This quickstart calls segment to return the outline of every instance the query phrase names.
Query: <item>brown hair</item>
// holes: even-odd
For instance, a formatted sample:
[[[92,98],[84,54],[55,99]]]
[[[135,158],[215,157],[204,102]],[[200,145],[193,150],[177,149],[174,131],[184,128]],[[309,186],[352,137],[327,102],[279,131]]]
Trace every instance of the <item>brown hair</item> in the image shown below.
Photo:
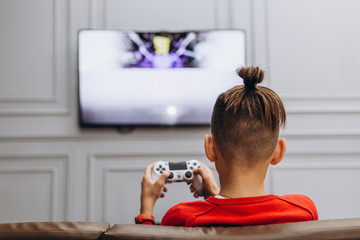
[[[256,85],[263,81],[265,75],[264,71],[257,67],[245,67],[237,70],[237,74],[243,79],[244,85],[236,86],[221,94],[216,101],[213,111],[211,122],[211,130],[217,147],[221,155],[227,160],[238,159],[242,159],[240,165],[250,167],[260,160],[266,160],[273,152],[276,146],[279,134],[279,128],[285,126],[286,118],[285,108],[279,96],[272,90],[266,87]]]

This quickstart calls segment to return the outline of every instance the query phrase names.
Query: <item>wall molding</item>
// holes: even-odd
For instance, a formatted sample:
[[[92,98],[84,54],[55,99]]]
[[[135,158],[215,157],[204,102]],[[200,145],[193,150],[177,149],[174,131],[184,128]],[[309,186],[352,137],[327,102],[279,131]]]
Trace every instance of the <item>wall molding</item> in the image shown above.
[[[360,99],[360,94],[293,94],[291,95],[282,95],[282,98],[285,100],[297,100],[304,101],[323,100],[328,100],[345,101],[354,100],[359,101]]]
[[[60,108],[56,109],[50,108],[45,108],[41,109],[22,109],[24,110],[12,109],[0,110],[0,114],[3,116],[12,117],[19,117],[38,116],[70,116],[70,109],[66,108]]]
[[[56,192],[58,184],[57,177],[58,174],[56,169],[52,167],[1,167],[0,165],[0,175],[5,173],[16,174],[38,174],[49,173],[51,176],[51,185],[50,200],[49,207],[50,205],[49,214],[49,220],[51,221],[55,221],[58,219],[57,216],[56,205],[57,207],[57,196],[58,194]]]
[[[107,5],[107,0],[100,1],[96,0],[89,0],[89,25],[90,29],[96,29],[100,28],[100,29],[105,27],[105,12],[106,10],[105,5]]]
[[[231,29],[232,21],[230,12],[231,4],[230,0],[214,0],[215,10],[214,17],[215,15],[215,25],[217,29]]]
[[[360,137],[360,129],[324,129],[320,130],[316,129],[299,129],[297,130],[286,130],[280,133],[281,137],[302,138],[306,137],[309,138],[315,138],[319,137],[320,138],[322,137],[333,138]]]
[[[317,158],[326,156],[337,157],[341,156],[342,157],[359,156],[359,160],[360,158],[360,149],[359,149],[353,148],[355,149],[345,150],[338,150],[330,149],[325,151],[323,150],[309,150],[305,152],[306,151],[288,151],[285,156],[290,157],[303,157],[307,158],[310,156],[317,157]],[[284,163],[284,165],[291,164],[296,164],[294,165],[298,164],[293,162],[291,163]],[[275,167],[273,168],[277,168],[282,166],[282,164]],[[312,164],[310,163],[299,163],[302,164]],[[325,163],[329,163],[333,163],[328,161]],[[359,164],[360,167],[360,161],[358,164]],[[341,163],[338,164],[342,164],[342,161]]]
[[[69,77],[68,71],[69,71],[67,64],[70,56],[69,51],[69,43],[68,39],[70,35],[70,26],[65,22],[69,13],[69,0],[64,1],[62,0],[52,0],[51,12],[53,13],[52,22],[52,30],[51,34],[52,42],[52,51],[50,59],[52,67],[52,79],[51,77],[52,87],[51,96],[47,97],[38,96],[24,97],[0,97],[0,104],[3,104],[0,114],[3,116],[13,117],[30,116],[59,116],[70,115],[69,103],[67,99],[68,91],[67,85],[69,85],[68,81],[63,81]]]
[[[291,105],[286,107],[288,113],[295,114],[333,114],[347,114],[360,113],[360,94],[333,94],[335,95],[327,94],[300,94],[296,95],[283,95],[281,96],[284,101],[286,105]],[[334,102],[338,106],[332,106]],[[298,106],[290,106],[295,103]],[[311,106],[307,105],[311,104]]]
[[[269,56],[269,28],[267,24],[268,18],[267,4],[267,0],[261,0],[259,1],[250,1],[251,15],[251,30],[252,50],[253,60],[250,64],[258,65],[265,69],[267,73],[271,73],[269,66],[270,61]],[[271,86],[271,79],[267,77],[264,83],[267,86]]]
[[[55,91],[56,81],[56,77],[54,73],[54,71],[56,64],[56,56],[55,52],[56,46],[56,31],[58,23],[57,20],[56,16],[58,15],[56,4],[56,0],[52,0],[52,8],[51,10],[53,14],[52,23],[52,54],[51,58],[52,64],[52,71],[53,75],[51,80],[52,82],[53,89],[52,90],[52,96],[50,97],[41,97],[37,96],[27,97],[4,97],[0,96],[0,103],[37,103],[39,102],[52,103],[56,101]]]
[[[33,173],[47,173],[51,174],[51,184],[49,217],[50,221],[66,221],[70,212],[69,205],[70,201],[69,196],[70,191],[68,179],[70,165],[69,163],[70,159],[69,155],[61,154],[48,154],[26,153],[19,154],[7,153],[0,153],[0,173],[18,173],[22,174]],[[64,171],[61,175],[59,171],[58,166],[53,163],[60,162],[64,167]],[[59,211],[64,211],[63,220],[59,215]],[[61,194],[62,190],[64,195],[62,198]],[[43,164],[38,165],[39,161]],[[58,199],[63,199],[63,202],[62,202]],[[7,165],[2,166],[5,162]]]
[[[320,106],[316,107],[310,106],[312,107],[286,107],[286,113],[291,114],[359,114],[360,112],[360,107],[350,106],[352,107],[343,106],[345,107],[338,107]]]

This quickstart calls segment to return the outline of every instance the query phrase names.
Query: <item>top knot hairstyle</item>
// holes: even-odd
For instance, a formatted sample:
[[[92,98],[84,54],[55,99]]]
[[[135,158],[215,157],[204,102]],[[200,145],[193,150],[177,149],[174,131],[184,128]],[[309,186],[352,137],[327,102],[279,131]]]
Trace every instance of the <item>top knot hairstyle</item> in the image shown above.
[[[252,91],[255,89],[256,85],[262,82],[264,78],[265,74],[263,70],[262,70],[258,67],[247,67],[243,68],[239,68],[237,71],[238,76],[242,78],[246,89],[248,91]]]
[[[244,85],[238,85],[221,94],[216,101],[213,111],[211,122],[211,130],[217,147],[221,155],[226,159],[232,160],[241,159],[240,164],[250,167],[261,160],[266,160],[273,152],[276,146],[279,135],[280,128],[285,126],[286,118],[286,114],[284,106],[279,96],[272,90],[266,87],[256,85],[263,81],[266,73],[258,67],[244,67],[237,70],[237,74],[243,79]]]

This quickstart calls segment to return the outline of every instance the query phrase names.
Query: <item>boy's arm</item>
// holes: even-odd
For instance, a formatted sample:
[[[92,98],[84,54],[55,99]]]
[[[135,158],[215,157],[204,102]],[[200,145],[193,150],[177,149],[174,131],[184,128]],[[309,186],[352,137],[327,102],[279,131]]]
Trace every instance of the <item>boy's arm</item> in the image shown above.
[[[147,166],[145,170],[141,185],[141,200],[140,215],[136,218],[136,222],[146,224],[154,221],[152,216],[154,207],[156,202],[159,197],[164,197],[167,190],[164,186],[166,180],[170,173],[169,171],[165,171],[157,180],[156,182],[153,181],[151,175],[151,170],[154,165],[154,163]]]
[[[213,173],[211,169],[206,166],[203,162],[199,161],[202,167],[200,168],[194,169],[193,172],[200,175],[202,179],[204,194],[204,199],[206,199],[211,196],[214,196],[218,194],[220,190],[218,186]],[[191,192],[194,192],[195,190],[191,185],[190,188]],[[200,197],[199,196],[195,191],[194,196],[196,198]]]

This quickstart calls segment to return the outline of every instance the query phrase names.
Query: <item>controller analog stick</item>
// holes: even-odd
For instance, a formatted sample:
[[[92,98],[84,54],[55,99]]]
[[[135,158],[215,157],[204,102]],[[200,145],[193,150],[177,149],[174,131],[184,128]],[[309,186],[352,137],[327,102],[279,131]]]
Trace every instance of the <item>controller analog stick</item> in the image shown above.
[[[172,179],[174,176],[173,172],[170,172],[170,175],[167,177],[170,179]]]
[[[185,173],[185,177],[187,178],[191,178],[192,176],[192,172],[188,171]]]

